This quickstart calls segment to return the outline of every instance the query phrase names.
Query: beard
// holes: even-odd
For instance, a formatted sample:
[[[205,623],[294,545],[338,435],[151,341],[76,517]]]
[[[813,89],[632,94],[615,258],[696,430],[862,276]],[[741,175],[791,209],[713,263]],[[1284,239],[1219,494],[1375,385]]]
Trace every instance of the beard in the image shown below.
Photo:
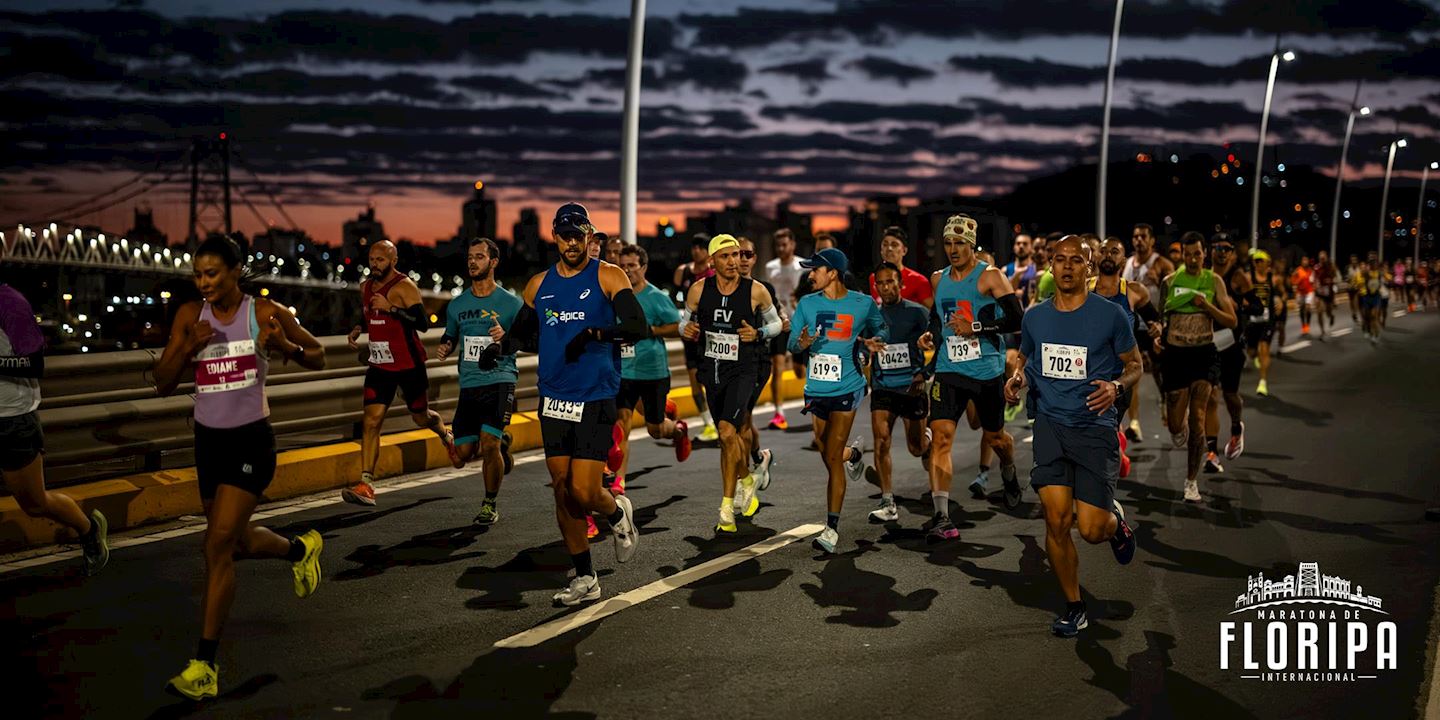
[[[1114,275],[1118,272],[1119,268],[1118,264],[1112,260],[1108,259],[1103,259],[1098,265],[1098,270],[1101,275],[1109,276]]]
[[[488,279],[492,273],[492,268],[487,268],[479,272],[470,272],[469,277],[471,281],[480,281]]]

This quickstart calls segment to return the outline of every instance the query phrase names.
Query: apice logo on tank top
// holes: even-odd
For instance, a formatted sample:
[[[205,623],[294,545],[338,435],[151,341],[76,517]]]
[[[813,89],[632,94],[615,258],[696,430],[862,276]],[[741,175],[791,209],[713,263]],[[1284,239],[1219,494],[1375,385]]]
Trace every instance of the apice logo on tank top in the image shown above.
[[[555,326],[563,322],[567,323],[573,321],[584,321],[586,316],[584,311],[562,311],[558,312],[552,309],[545,310],[546,318],[546,324],[550,326]]]

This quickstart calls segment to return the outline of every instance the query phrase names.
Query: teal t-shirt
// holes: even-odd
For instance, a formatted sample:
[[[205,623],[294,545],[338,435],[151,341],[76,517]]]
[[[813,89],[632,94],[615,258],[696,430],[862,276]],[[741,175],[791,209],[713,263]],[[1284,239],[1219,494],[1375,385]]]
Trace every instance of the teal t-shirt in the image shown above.
[[[820,397],[838,397],[858,392],[866,386],[866,378],[857,367],[858,340],[875,336],[887,341],[890,336],[887,324],[879,308],[870,296],[860,292],[850,291],[838,299],[831,299],[822,292],[812,293],[801,298],[793,315],[788,345],[792,352],[800,352],[799,339],[802,328],[808,327],[812,335],[819,334],[807,351],[810,363],[805,380],[805,395]]]
[[[481,350],[491,342],[490,330],[497,319],[505,332],[510,330],[523,303],[520,298],[504,288],[497,287],[487,297],[477,297],[468,289],[449,303],[446,310],[446,326],[445,337],[451,339],[456,347],[452,354],[458,359],[460,388],[469,388],[502,383],[515,384],[518,378],[514,354],[502,356],[494,370],[482,371],[477,364]]]
[[[668,352],[663,338],[650,337],[631,344],[621,345],[622,380],[660,380],[670,376]],[[678,310],[665,292],[651,284],[647,283],[644,289],[637,294],[637,298],[644,312],[648,326],[658,326],[678,323],[680,318]]]

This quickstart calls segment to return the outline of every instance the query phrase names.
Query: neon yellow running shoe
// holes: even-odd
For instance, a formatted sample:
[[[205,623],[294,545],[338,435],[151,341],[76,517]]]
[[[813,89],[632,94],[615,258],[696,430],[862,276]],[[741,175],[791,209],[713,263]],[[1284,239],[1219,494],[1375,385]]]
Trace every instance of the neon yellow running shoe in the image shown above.
[[[166,687],[167,692],[195,701],[216,697],[218,685],[218,668],[198,659],[191,659],[185,669],[178,675],[169,680]]]
[[[705,442],[713,442],[719,440],[718,429],[713,425],[706,425],[700,434],[698,440]]]
[[[294,587],[297,597],[305,598],[314,592],[322,580],[322,572],[319,560],[323,545],[323,538],[317,531],[311,530],[296,538],[307,548],[302,559],[292,564],[292,569],[294,576]]]
[[[753,517],[758,510],[760,506],[758,485],[753,475],[744,477],[740,482],[741,492],[744,499],[741,509],[741,515],[748,518]]]

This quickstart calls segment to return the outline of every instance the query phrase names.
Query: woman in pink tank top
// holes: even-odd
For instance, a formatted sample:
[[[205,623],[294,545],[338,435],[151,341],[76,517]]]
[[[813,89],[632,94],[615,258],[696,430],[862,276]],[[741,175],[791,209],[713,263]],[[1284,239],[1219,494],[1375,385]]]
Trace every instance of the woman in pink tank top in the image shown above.
[[[283,559],[291,563],[297,596],[307,597],[321,581],[319,557],[324,542],[315,530],[289,539],[249,521],[276,469],[276,448],[264,386],[271,355],[316,371],[325,365],[323,348],[287,309],[268,299],[250,296],[241,290],[242,252],[229,238],[212,237],[198,248],[194,261],[194,279],[203,300],[185,304],[176,313],[167,345],[154,369],[157,391],[166,397],[176,391],[188,367],[194,370],[195,468],[208,527],[203,539],[207,573],[198,653],[166,687],[170,692],[196,701],[216,696],[218,685],[216,657],[220,633],[235,594],[235,557]]]

